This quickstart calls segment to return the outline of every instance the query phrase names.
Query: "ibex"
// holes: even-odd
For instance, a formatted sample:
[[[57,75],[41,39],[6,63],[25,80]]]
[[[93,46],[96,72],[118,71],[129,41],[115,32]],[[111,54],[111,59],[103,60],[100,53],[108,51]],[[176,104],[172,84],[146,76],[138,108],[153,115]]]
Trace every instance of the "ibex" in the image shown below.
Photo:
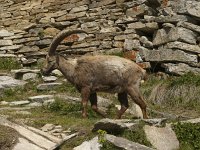
[[[50,46],[46,59],[47,63],[45,67],[41,70],[42,74],[46,75],[50,74],[52,70],[56,69],[60,70],[67,80],[73,84],[81,94],[82,100],[82,108],[83,106],[82,115],[83,117],[87,117],[87,106],[88,100],[90,100],[91,106],[94,111],[99,114],[105,117],[105,113],[98,109],[97,104],[97,92],[118,93],[118,99],[121,105],[121,108],[117,114],[117,118],[120,119],[122,115],[127,109],[129,105],[128,102],[128,95],[130,95],[133,101],[140,106],[143,114],[143,118],[147,118],[146,109],[146,105],[141,94],[139,90],[140,81],[146,76],[146,71],[140,67],[135,63],[127,59],[116,56],[97,55],[95,56],[82,56],[76,59],[68,58],[56,53],[56,49],[62,40],[69,36],[82,33],[87,33],[81,30],[76,30],[70,31],[64,30],[59,33],[53,40]]]

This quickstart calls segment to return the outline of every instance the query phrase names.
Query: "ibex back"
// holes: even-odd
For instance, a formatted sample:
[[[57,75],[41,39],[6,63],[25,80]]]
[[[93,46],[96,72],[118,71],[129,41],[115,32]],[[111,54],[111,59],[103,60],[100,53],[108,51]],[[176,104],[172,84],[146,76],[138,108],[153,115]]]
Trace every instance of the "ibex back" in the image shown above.
[[[92,109],[99,114],[105,117],[105,113],[98,109],[97,104],[97,95],[96,93],[100,91],[105,92],[114,93],[118,93],[118,99],[121,105],[121,108],[117,114],[117,118],[121,118],[122,114],[127,110],[128,106],[128,95],[130,95],[133,101],[140,106],[143,114],[143,118],[147,118],[146,109],[146,105],[141,94],[139,90],[140,81],[146,77],[146,71],[133,62],[124,58],[113,56],[100,55],[94,56],[83,56],[76,59],[66,58],[60,55],[55,53],[57,47],[62,40],[66,37],[73,34],[86,33],[81,30],[68,31],[66,30],[61,32],[54,38],[49,50],[47,57],[47,63],[46,67],[42,69],[42,73],[46,75],[50,73],[52,70],[56,69],[60,70],[67,80],[73,84],[78,90],[81,94],[82,100],[82,106],[83,108],[82,113],[83,117],[87,117],[87,106],[88,100],[90,100]]]

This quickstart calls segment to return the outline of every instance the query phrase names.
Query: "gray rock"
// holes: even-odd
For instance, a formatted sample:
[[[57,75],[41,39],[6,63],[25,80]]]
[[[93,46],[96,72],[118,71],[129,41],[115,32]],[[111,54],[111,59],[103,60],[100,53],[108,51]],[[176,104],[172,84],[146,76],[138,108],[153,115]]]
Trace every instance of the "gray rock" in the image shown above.
[[[38,96],[33,96],[28,98],[28,100],[30,100],[32,102],[38,102],[43,103],[44,101],[53,99],[55,97],[52,95],[36,95]]]
[[[25,106],[28,107],[39,107],[43,106],[43,104],[39,102],[32,102],[27,105]]]
[[[75,13],[84,11],[88,10],[88,6],[86,5],[82,5],[84,6],[75,7],[71,9],[69,13]]]
[[[17,87],[19,86],[20,87],[24,86],[26,83],[25,81],[17,80],[11,77],[7,76],[0,76],[0,89],[8,88]]]
[[[47,132],[52,130],[56,127],[55,126],[54,124],[45,124],[41,129],[42,131]]]
[[[24,74],[31,73],[37,74],[41,72],[40,71],[39,69],[18,69],[14,70],[11,70],[11,74],[15,77],[13,78],[20,79],[22,78]]]
[[[147,138],[153,146],[154,147],[159,150],[170,150],[179,149],[179,142],[173,130],[172,130],[170,125],[165,126],[167,127],[161,128],[157,128],[159,127],[145,125],[144,128],[144,130],[146,134]]]
[[[167,43],[165,47],[171,49],[179,49],[183,50],[187,52],[198,53],[199,55],[200,51],[200,47],[197,45],[193,45],[182,42],[177,41],[173,42]]]
[[[13,54],[0,54],[0,58],[13,58],[17,58],[17,56]],[[18,59],[16,59],[16,60],[17,60]]]
[[[181,21],[182,22],[186,21],[190,21],[190,18],[186,17],[188,16],[180,15],[173,15],[171,16],[161,16],[153,18],[152,21],[154,21],[158,23],[176,23]]]
[[[22,78],[24,81],[31,80],[36,80],[38,78],[38,74],[34,73],[25,73]]]
[[[109,133],[113,133],[118,134],[122,132],[126,129],[130,128],[130,127],[135,125],[135,123],[132,123],[131,120],[122,119],[118,120],[114,120],[106,118],[107,119],[103,119],[99,121],[96,123],[95,124],[93,129],[91,130],[94,132],[98,131],[99,130],[104,130],[108,132]]]
[[[55,143],[45,137],[42,136],[30,130],[29,130],[27,126],[25,127],[22,126],[11,122],[7,120],[1,118],[0,120],[0,124],[3,125],[10,127],[14,129],[21,135],[25,138],[32,143],[33,143],[38,146],[43,148],[44,149],[51,149],[57,145],[57,143]],[[27,148],[26,146],[25,150]]]
[[[9,103],[10,106],[16,106],[21,105],[25,105],[30,103],[30,101],[26,100],[24,101],[14,101]]]
[[[90,140],[91,141],[86,141],[84,142],[80,145],[72,149],[75,150],[100,150],[101,144],[99,144],[98,139],[98,137],[96,137]]]
[[[148,8],[147,6],[143,4],[144,5],[135,6],[137,7],[130,8],[126,10],[126,16],[136,17],[137,16],[142,16],[147,12]]]
[[[57,80],[57,77],[55,76],[43,76],[42,78],[44,82],[53,82]]]
[[[4,40],[0,39],[0,47],[3,46],[12,46],[13,44],[12,40]]]
[[[133,142],[121,137],[117,137],[113,135],[107,134],[105,136],[106,141],[107,140],[116,146],[122,148],[126,150],[153,150],[153,149],[148,147],[144,145],[142,145],[138,143]]]
[[[4,37],[13,36],[15,34],[13,33],[12,33],[4,29],[3,29],[1,30],[0,31],[0,38]]]
[[[166,69],[165,70],[166,72],[178,75],[183,75],[187,73],[191,72],[195,74],[199,74],[200,73],[200,69],[199,68],[195,68],[188,65],[189,64],[181,63],[175,63],[177,64],[169,63],[166,63],[162,64],[162,67]]]
[[[200,26],[187,22],[180,22],[178,25],[185,28],[189,29],[196,32],[200,34]]]
[[[142,46],[140,45],[140,41],[136,39],[132,40],[133,39],[125,39],[124,45],[124,49],[127,50],[131,50],[138,49],[138,47]]]
[[[197,34],[192,31],[185,28],[180,27],[176,27],[174,28],[170,28],[168,32],[166,29],[161,29],[156,32],[154,36],[153,43],[153,45],[157,46],[160,45],[164,44],[168,42],[176,41],[180,41],[185,42],[191,44],[196,44]]]
[[[158,29],[158,25],[157,22],[141,23],[143,22],[134,22],[136,23],[132,23],[128,24],[128,28],[135,29],[136,30],[140,30],[140,31],[152,33]]]
[[[146,61],[161,62],[168,62],[166,61],[173,62],[171,61],[175,62],[179,62],[192,63],[196,63],[198,62],[197,55],[186,53],[180,50],[165,49],[155,50],[141,49],[140,52],[145,59]]]
[[[161,29],[157,30],[154,34],[153,39],[153,45],[155,46],[164,44],[168,42],[168,35],[166,29]]]
[[[140,42],[143,43],[143,46],[148,48],[152,48],[153,47],[153,43],[152,42],[148,40],[148,38],[144,36],[141,36],[140,38]]]
[[[200,2],[194,1],[185,1],[185,6],[186,4],[185,8],[181,9],[179,12],[179,13],[188,14],[195,17],[200,18]]]
[[[194,32],[185,28],[179,27],[175,28],[171,28],[171,29],[168,34],[168,41],[181,41],[191,44],[196,44],[196,42],[197,34]]]
[[[20,150],[27,149],[28,146],[29,150],[44,150],[44,149],[30,142],[24,138],[19,138],[18,140],[20,141],[14,146],[12,150]]]
[[[11,45],[13,46],[8,46],[0,47],[0,51],[4,50],[8,51],[9,50],[16,51],[20,49],[20,47],[21,49],[23,45]]]
[[[37,90],[42,90],[40,91],[45,90],[52,90],[57,88],[61,85],[63,84],[61,83],[43,83],[45,84],[40,84],[37,86]]]

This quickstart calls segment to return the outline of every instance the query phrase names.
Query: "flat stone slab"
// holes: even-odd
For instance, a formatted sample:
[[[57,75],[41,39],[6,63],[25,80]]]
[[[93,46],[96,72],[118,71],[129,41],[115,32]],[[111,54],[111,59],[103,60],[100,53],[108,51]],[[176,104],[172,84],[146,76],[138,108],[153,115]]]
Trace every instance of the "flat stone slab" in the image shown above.
[[[33,96],[28,98],[28,100],[30,100],[32,102],[40,102],[40,103],[45,101],[48,100],[52,99],[55,97],[52,95],[36,95],[38,96]]]
[[[37,89],[42,91],[43,90],[52,90],[60,86],[61,85],[63,84],[61,83],[45,83],[43,84],[39,84],[37,87]]]
[[[45,81],[43,82],[53,82],[57,80],[57,77],[55,76],[45,76],[41,78]]]
[[[22,137],[19,138],[19,142],[14,146],[13,150],[24,150],[28,148],[30,150],[53,150],[60,146],[64,142],[78,135],[78,133],[74,133],[69,135],[62,138],[59,138],[51,135],[38,129],[28,126],[24,126],[13,123],[2,117],[0,117],[0,125],[7,126],[12,128],[16,130]]]
[[[9,103],[10,106],[16,106],[21,105],[25,105],[30,103],[31,102],[27,100],[25,101],[14,101]]]
[[[144,126],[144,130],[146,134],[147,139],[148,139],[153,146],[158,150],[172,150],[179,149],[179,142],[176,136],[176,135],[168,123],[165,128],[160,128],[153,126],[146,125]]]
[[[144,145],[138,144],[140,143],[133,142],[121,137],[117,137],[113,135],[107,134],[105,136],[106,141],[107,140],[116,146],[122,148],[126,150],[153,150],[153,149],[148,147]]]
[[[19,139],[19,143],[16,144],[12,150],[24,150],[28,148],[30,150],[46,150],[36,145],[31,143],[27,140],[23,138],[19,138],[18,141]]]
[[[22,86],[26,84],[27,82],[19,80],[17,80],[9,76],[0,76],[0,89],[9,88],[20,86]]]

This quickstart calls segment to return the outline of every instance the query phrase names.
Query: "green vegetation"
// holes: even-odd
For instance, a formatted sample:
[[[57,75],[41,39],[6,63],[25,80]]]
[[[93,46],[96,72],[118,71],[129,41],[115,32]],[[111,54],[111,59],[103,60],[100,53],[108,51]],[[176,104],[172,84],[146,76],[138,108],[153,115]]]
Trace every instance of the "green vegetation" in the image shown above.
[[[200,86],[200,75],[197,75],[192,73],[188,73],[184,75],[179,77],[174,77],[170,79],[172,80],[169,80],[170,84],[170,86],[174,86],[187,85],[191,85]]]
[[[16,142],[17,144],[18,136],[19,136],[18,132],[13,129],[12,128],[0,125],[0,148],[1,150],[5,150],[12,149],[13,146]]]
[[[18,69],[22,67],[19,61],[15,58],[0,58],[0,70],[5,70]]]
[[[197,124],[191,123],[179,123],[181,122],[178,123],[173,125],[173,129],[175,132],[179,141],[180,141],[180,150],[196,150],[200,149],[200,123],[195,123]]]
[[[151,146],[150,142],[146,139],[146,136],[144,130],[142,130],[145,124],[145,123],[141,121],[139,124],[135,125],[132,129],[126,130],[123,132],[121,136],[131,141],[139,143],[143,145],[145,145],[151,147]]]

